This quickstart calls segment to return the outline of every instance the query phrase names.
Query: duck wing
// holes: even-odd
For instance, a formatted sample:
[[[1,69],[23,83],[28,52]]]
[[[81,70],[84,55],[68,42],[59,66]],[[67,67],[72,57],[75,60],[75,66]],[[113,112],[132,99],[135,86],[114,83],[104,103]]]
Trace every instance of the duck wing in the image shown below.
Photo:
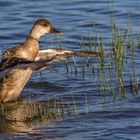
[[[25,61],[26,61],[26,59],[20,58],[20,49],[22,49],[18,46],[11,48],[6,50],[2,55],[2,59],[0,63],[0,70],[2,70],[8,67],[10,67],[15,65],[20,62]]]
[[[73,56],[88,57],[101,57],[101,52],[95,51],[77,50],[63,49],[48,49],[44,50],[39,50],[37,57],[35,58],[36,62],[38,60],[45,60],[53,57],[58,55],[61,56],[69,57]]]
[[[56,62],[60,62],[67,61],[67,58],[64,56],[65,57],[61,56],[56,56],[49,59],[45,60],[32,61],[26,60],[17,60],[20,62],[16,64],[17,65],[11,66],[9,64],[9,66],[2,70],[0,70],[0,78],[2,78],[6,76],[11,72],[15,70],[24,70],[29,69],[33,71],[38,71],[43,69],[47,67],[47,65],[49,65]]]
[[[14,57],[11,58],[5,59],[1,61],[0,66],[0,71],[4,70],[4,69],[12,67],[18,65],[16,64],[28,63],[32,62],[26,59]]]

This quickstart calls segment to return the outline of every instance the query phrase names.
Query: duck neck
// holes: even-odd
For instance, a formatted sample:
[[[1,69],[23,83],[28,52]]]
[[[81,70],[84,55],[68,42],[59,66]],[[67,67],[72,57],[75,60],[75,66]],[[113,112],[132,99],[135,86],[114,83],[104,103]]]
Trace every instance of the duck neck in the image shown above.
[[[29,33],[27,39],[32,39],[38,41],[39,41],[39,40],[41,36],[37,35],[39,34],[37,33],[32,29]]]
[[[42,35],[43,37],[44,33],[45,35],[44,30],[42,30],[42,27],[38,26],[36,26],[34,25],[29,33],[28,37],[38,41]]]
[[[32,40],[38,42],[40,40],[36,38],[29,34],[27,37],[27,41],[30,40]]]

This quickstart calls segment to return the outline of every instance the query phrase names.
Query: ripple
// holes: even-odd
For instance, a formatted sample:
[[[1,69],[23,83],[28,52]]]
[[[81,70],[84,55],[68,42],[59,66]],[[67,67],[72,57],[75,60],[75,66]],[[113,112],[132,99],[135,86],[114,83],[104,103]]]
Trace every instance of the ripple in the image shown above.
[[[98,84],[98,72],[95,72],[95,78],[91,79],[90,69],[85,66],[87,74],[83,80],[82,75],[82,62],[77,60],[76,62],[78,66],[78,73],[74,75],[74,65],[70,62],[70,64],[72,72],[67,73],[65,69],[66,65],[62,64],[55,66],[51,72],[46,71],[42,73],[43,80],[41,79],[39,74],[33,75],[22,93],[23,99],[27,102],[31,93],[31,101],[39,102],[39,104],[47,105],[48,98],[52,99],[53,104],[54,100],[63,101],[64,108],[65,112],[70,104],[71,115],[69,116],[67,112],[63,118],[51,120],[50,122],[44,121],[38,125],[34,124],[33,126],[35,131],[31,130],[28,132],[22,132],[17,134],[13,134],[12,138],[7,136],[7,131],[5,130],[6,133],[1,135],[0,139],[4,139],[8,137],[10,139],[14,138],[17,139],[23,138],[24,139],[44,139],[44,137],[55,139],[67,140],[76,139],[85,140],[102,139],[106,140],[111,139],[120,139],[125,140],[132,139],[139,139],[140,119],[139,120],[140,112],[140,98],[131,95],[126,99],[118,100],[120,99],[114,99],[109,93],[99,93],[97,89],[101,88]],[[111,44],[108,39],[110,39],[112,35],[111,31],[112,27],[111,21],[117,23],[123,33],[128,25],[128,21],[131,20],[134,32],[134,36],[137,36],[137,32],[139,29],[140,17],[139,19],[140,2],[130,0],[124,1],[116,0],[118,1],[99,0],[101,1],[93,0],[70,0],[72,1],[64,0],[43,1],[33,0],[27,0],[20,2],[17,0],[0,0],[0,15],[1,23],[0,27],[1,47],[2,51],[24,41],[35,20],[39,18],[47,18],[51,20],[54,25],[66,33],[61,38],[63,47],[78,50],[80,49],[83,35],[84,37],[85,47],[89,45],[89,33],[94,36],[98,33],[102,33],[103,38],[107,47]],[[135,60],[137,75],[140,76],[139,67],[140,69],[139,54],[140,52],[136,45],[135,52]],[[126,90],[130,85],[128,69],[132,66],[128,60],[127,69],[124,71],[127,78],[126,85]],[[46,48],[46,38],[50,38],[48,35],[40,40],[41,48]],[[51,41],[47,39],[49,46],[58,46],[57,42],[50,43]],[[96,68],[96,59],[90,62]],[[22,119],[23,114],[19,106],[19,114]],[[6,125],[1,125],[5,129],[9,127],[9,123]],[[74,113],[74,104],[75,102],[77,114]],[[126,59],[131,60],[131,55],[130,53]],[[24,124],[24,127],[29,129],[29,126]],[[17,125],[16,128],[21,128],[22,125]],[[96,28],[92,29],[95,24]],[[16,105],[14,108],[18,109]]]

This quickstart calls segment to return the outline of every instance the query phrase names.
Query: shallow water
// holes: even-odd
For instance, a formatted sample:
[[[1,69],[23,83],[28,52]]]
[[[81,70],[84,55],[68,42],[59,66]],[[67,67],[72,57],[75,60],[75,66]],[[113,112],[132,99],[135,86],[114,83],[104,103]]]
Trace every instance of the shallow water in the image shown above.
[[[125,99],[118,98],[114,99],[113,96],[108,93],[104,94],[98,92],[99,88],[98,74],[95,71],[94,80],[92,78],[90,69],[85,72],[84,79],[82,76],[82,71],[80,67],[77,76],[74,71],[67,73],[64,62],[59,64],[54,65],[47,70],[41,73],[34,73],[29,82],[24,89],[22,93],[22,98],[19,104],[13,103],[8,104],[5,106],[7,114],[1,112],[0,131],[0,139],[41,139],[64,140],[102,140],[114,139],[127,140],[136,140],[140,139],[140,97],[132,95],[130,90],[128,90],[129,97]],[[93,27],[96,23],[96,32],[101,33],[105,42],[106,46],[108,46],[111,35],[111,21],[117,23],[122,31],[126,29],[129,22],[131,22],[134,34],[137,34],[140,28],[139,24],[140,22],[140,0],[124,0],[126,1],[118,0],[113,1],[111,0],[101,0],[97,1],[93,0],[53,0],[43,1],[31,0],[25,0],[21,2],[17,0],[0,0],[0,38],[1,52],[10,47],[24,41],[34,21],[39,18],[46,18],[52,21],[56,28],[66,33],[62,36],[58,36],[48,35],[40,39],[41,48],[47,48],[58,47],[59,44],[64,48],[79,50],[81,46],[82,35],[84,36],[85,46],[88,46],[88,38],[89,34],[95,34],[95,31]],[[45,117],[35,118],[40,115],[39,113],[35,114],[32,107],[36,108],[37,112],[44,111],[44,115],[46,112],[45,108],[53,109],[55,104],[58,112],[56,118],[52,117],[48,118]],[[140,66],[139,55],[140,51],[136,49],[135,54],[135,59],[136,63],[135,68],[136,74],[139,80],[140,76],[139,68]],[[126,70],[132,67],[128,56],[128,63],[125,71],[126,83],[129,83],[129,72]],[[94,59],[91,63],[96,66],[98,60]],[[79,67],[83,66],[78,58],[77,63]],[[50,101],[48,106],[48,99]],[[55,103],[57,99],[57,105]]]

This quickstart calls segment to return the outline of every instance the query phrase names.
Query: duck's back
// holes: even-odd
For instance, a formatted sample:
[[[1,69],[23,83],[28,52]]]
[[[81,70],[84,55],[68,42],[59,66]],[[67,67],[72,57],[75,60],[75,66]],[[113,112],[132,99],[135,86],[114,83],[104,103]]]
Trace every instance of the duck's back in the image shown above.
[[[9,63],[16,63],[14,64],[18,63],[10,60],[14,58],[17,60],[20,59],[31,60],[29,61],[34,61],[36,56],[37,56],[39,49],[39,45],[38,41],[30,39],[28,40],[23,44],[15,47],[13,47],[11,48],[6,50],[3,54],[2,60],[0,64],[0,70],[2,70],[7,66],[12,64]]]

